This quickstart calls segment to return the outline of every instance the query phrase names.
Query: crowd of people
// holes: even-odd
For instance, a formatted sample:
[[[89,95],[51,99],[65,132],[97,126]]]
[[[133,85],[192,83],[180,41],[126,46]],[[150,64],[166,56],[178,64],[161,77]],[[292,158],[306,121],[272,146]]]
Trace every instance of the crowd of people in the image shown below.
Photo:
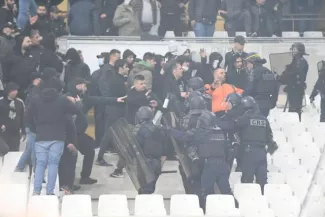
[[[280,36],[285,29],[282,24],[282,11],[283,5],[289,3],[284,0],[241,0],[237,1],[227,0],[211,0],[207,1],[187,0],[83,0],[69,0],[69,12],[60,11],[55,5],[62,1],[49,0],[45,1],[30,0],[24,1],[20,0],[17,8],[18,1],[12,0],[4,0],[4,5],[0,11],[0,25],[2,29],[9,21],[16,31],[21,31],[27,28],[37,28],[42,36],[49,33],[54,33],[57,37],[70,34],[80,36],[104,35],[109,36],[138,36],[153,35],[158,39],[165,36],[166,31],[174,31],[176,37],[186,35],[188,31],[194,31],[197,37],[213,37],[216,25],[217,19],[224,19],[224,28],[228,33],[228,37],[234,37],[237,31],[245,31],[248,37],[263,37]],[[309,7],[306,1],[299,0],[296,7],[300,9],[299,13],[301,13]]]
[[[289,112],[296,112],[301,121],[302,100],[305,93],[308,64],[304,58],[305,48],[302,43],[294,43],[291,48],[292,54],[292,62],[288,64],[284,72],[273,72],[262,65],[267,62],[257,53],[245,53],[245,38],[239,35],[234,38],[232,50],[223,56],[216,51],[208,55],[204,50],[200,50],[201,62],[193,62],[190,49],[177,56],[170,52],[163,54],[146,53],[140,58],[130,50],[122,51],[115,49],[97,54],[99,69],[91,73],[89,67],[84,61],[81,51],[71,48],[64,54],[57,52],[56,38],[59,31],[55,31],[47,15],[48,5],[39,5],[37,9],[37,17],[32,17],[20,33],[16,32],[12,23],[7,23],[1,28],[0,44],[1,82],[0,117],[1,137],[11,151],[19,151],[21,140],[26,140],[26,148],[16,167],[17,172],[24,171],[26,166],[30,165],[35,174],[33,195],[40,195],[46,168],[48,169],[46,193],[53,196],[58,173],[60,189],[69,195],[81,187],[74,184],[78,151],[84,156],[82,166],[80,184],[95,184],[98,180],[91,178],[94,159],[97,166],[113,166],[104,160],[105,151],[115,151],[120,155],[116,168],[110,176],[114,178],[123,178],[125,167],[131,177],[134,160],[128,157],[128,151],[134,149],[137,153],[141,152],[145,163],[137,165],[137,170],[151,174],[134,182],[139,194],[153,193],[164,161],[177,155],[186,156],[187,160],[180,158],[180,169],[186,193],[196,193],[199,197],[203,208],[207,194],[214,194],[214,182],[218,184],[221,193],[232,194],[229,184],[229,174],[235,158],[237,159],[238,169],[243,172],[242,183],[252,183],[255,176],[262,189],[267,182],[267,173],[266,148],[271,155],[277,149],[267,117],[271,109],[275,108],[278,97],[280,83],[285,85],[284,91],[288,96]],[[86,13],[79,7],[84,4],[91,10],[93,2],[87,0],[71,2],[70,14],[76,11],[82,16],[72,16],[72,24],[74,18],[84,23],[73,28],[84,28],[81,32],[86,35],[89,27],[84,19]],[[208,32],[209,25],[214,25],[213,15],[210,20],[205,17],[191,20],[197,30]],[[189,1],[190,6],[196,3],[193,16],[199,16],[204,7],[217,13],[213,6],[204,6],[215,1]],[[142,14],[141,31],[150,29],[157,21],[154,17],[156,11],[149,16]],[[88,111],[94,109],[95,139],[85,133],[88,126]],[[154,1],[136,1],[134,10],[140,12],[142,8],[153,6]],[[126,1],[116,9],[133,12],[130,1]],[[175,2],[177,11],[184,7],[185,2],[164,1],[171,3],[169,9],[173,8]],[[14,0],[7,0],[3,10],[14,10]],[[114,14],[113,24],[122,23],[124,19]],[[173,15],[166,12],[165,22],[172,23]],[[238,19],[245,17],[245,23],[248,24],[248,13],[240,13]],[[229,16],[231,10],[226,8],[218,13]],[[311,99],[322,89],[317,84]],[[131,148],[122,148],[132,140]],[[95,159],[95,148],[100,149]],[[130,34],[130,27],[123,30]],[[137,24],[138,19],[129,18]]]

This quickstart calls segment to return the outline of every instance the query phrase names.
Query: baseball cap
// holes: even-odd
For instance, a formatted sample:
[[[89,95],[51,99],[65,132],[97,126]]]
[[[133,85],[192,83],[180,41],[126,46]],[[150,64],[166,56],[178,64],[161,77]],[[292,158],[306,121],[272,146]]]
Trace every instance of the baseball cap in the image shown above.
[[[110,54],[109,52],[103,52],[95,57],[99,58],[109,58]]]
[[[240,45],[244,45],[246,42],[245,38],[243,36],[239,35],[234,38],[234,43],[239,43]]]

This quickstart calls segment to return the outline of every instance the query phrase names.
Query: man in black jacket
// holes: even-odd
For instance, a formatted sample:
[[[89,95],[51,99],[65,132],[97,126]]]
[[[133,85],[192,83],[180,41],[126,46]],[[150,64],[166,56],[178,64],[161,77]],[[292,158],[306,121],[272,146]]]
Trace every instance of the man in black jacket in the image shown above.
[[[225,63],[224,68],[228,70],[226,71],[230,71],[234,70],[235,66],[234,64],[238,55],[245,59],[248,55],[244,50],[246,42],[245,38],[242,36],[236,36],[234,40],[233,47],[233,49],[229,52],[226,53],[225,58]]]
[[[100,89],[101,93],[101,96],[106,97],[115,97],[117,98],[126,96],[127,90],[125,83],[126,81],[125,76],[127,76],[129,71],[127,64],[125,60],[119,60],[115,62],[114,68],[115,72],[109,78],[107,85],[108,89]],[[100,149],[98,155],[97,164],[107,166],[103,159],[104,152],[106,151],[107,146],[110,142],[110,136],[108,132],[109,127],[117,120],[125,115],[125,103],[119,104],[114,104],[106,106],[105,111],[105,124],[106,122],[105,130],[105,134],[102,140],[100,145]]]
[[[245,68],[244,67],[244,61],[242,57],[238,54],[236,54],[235,57],[234,67],[229,67],[229,69],[226,74],[226,78],[225,83],[227,83],[233,85],[238,88],[245,90],[246,90],[248,83],[248,74]]]
[[[252,21],[251,16],[249,12],[250,1],[248,0],[222,0],[221,8],[222,9],[217,12],[220,16],[224,17],[225,21],[225,28],[227,32],[229,37],[235,37],[236,33],[237,30],[241,28],[242,24],[242,21],[244,21],[244,28],[248,37],[252,35],[251,26],[252,28]]]
[[[261,37],[271,37],[273,34],[273,27],[272,12],[268,11],[265,5],[265,0],[256,0],[256,2],[251,6],[249,10],[252,18],[252,31],[254,36]]]
[[[135,121],[136,114],[140,107],[152,105],[153,106],[157,106],[157,101],[155,100],[156,98],[153,93],[149,90],[149,92],[146,88],[145,83],[145,79],[143,75],[136,75],[134,78],[134,85],[128,93],[127,95],[126,104],[127,108],[126,113],[126,118],[129,124],[134,125],[136,124]]]
[[[4,0],[4,6],[0,8],[0,26],[2,26],[9,22],[13,24],[15,24],[14,19],[15,15],[17,12],[18,11],[14,11],[14,7],[15,1],[13,0]]]
[[[28,126],[34,126],[36,134],[36,142],[35,146],[36,162],[34,189],[34,195],[40,195],[42,187],[42,184],[46,168],[48,165],[47,194],[50,195],[54,195],[54,191],[57,175],[59,163],[64,147],[64,142],[66,139],[66,114],[76,114],[80,112],[79,108],[74,103],[79,100],[71,99],[69,100],[60,93],[63,89],[62,83],[56,79],[52,79],[51,82],[48,82],[46,87],[41,91],[40,95],[32,99],[26,110],[26,117]]]
[[[22,100],[17,97],[19,86],[13,83],[8,83],[5,89],[5,96],[0,98],[0,123],[2,134],[1,132],[3,138],[9,147],[10,151],[19,151],[21,135],[25,138],[24,113],[24,104]]]
[[[101,35],[116,36],[118,35],[117,30],[117,29],[113,24],[113,20],[114,16],[117,6],[123,2],[123,0],[98,0],[96,1],[96,5],[97,7],[99,12],[100,22]]]
[[[190,0],[189,2],[188,9],[189,17],[196,36],[197,37],[212,37],[214,33],[215,29],[215,25],[217,16],[217,8],[220,8],[220,4],[218,0],[204,0],[206,1],[198,0]]]

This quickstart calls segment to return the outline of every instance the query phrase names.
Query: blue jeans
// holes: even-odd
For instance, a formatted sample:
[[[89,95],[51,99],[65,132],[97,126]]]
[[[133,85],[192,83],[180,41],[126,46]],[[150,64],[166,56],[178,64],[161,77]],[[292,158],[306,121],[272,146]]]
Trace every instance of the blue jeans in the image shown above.
[[[26,129],[26,147],[16,167],[16,170],[22,172],[25,168],[27,164],[31,162],[31,164],[33,167],[34,169],[35,165],[35,143],[36,135],[27,128]]]
[[[29,16],[31,16],[32,17],[36,15],[37,5],[35,1],[36,0],[19,0],[19,7],[17,24],[20,29],[24,29],[26,25],[29,21]]]
[[[35,143],[36,165],[35,173],[34,188],[34,193],[40,193],[42,188],[42,184],[45,173],[46,168],[48,165],[48,172],[47,185],[46,189],[48,194],[53,194],[57,177],[59,163],[64,147],[64,141],[39,141]]]
[[[215,23],[211,24],[204,24],[197,22],[194,27],[194,30],[196,37],[213,37],[215,29]]]

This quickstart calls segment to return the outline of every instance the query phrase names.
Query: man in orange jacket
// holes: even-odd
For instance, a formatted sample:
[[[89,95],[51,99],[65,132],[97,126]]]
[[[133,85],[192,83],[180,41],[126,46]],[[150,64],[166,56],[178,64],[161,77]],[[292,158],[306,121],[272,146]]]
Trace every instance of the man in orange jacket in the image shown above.
[[[219,68],[215,70],[214,75],[214,82],[211,84],[206,84],[205,86],[207,90],[206,91],[207,94],[211,95],[212,99],[212,112],[213,112],[217,115],[222,114],[227,110],[231,109],[230,107],[231,105],[226,102],[226,99],[228,95],[235,92],[239,94],[243,94],[243,90],[235,87],[232,85],[225,83],[224,84],[225,78],[225,71],[223,68]]]

